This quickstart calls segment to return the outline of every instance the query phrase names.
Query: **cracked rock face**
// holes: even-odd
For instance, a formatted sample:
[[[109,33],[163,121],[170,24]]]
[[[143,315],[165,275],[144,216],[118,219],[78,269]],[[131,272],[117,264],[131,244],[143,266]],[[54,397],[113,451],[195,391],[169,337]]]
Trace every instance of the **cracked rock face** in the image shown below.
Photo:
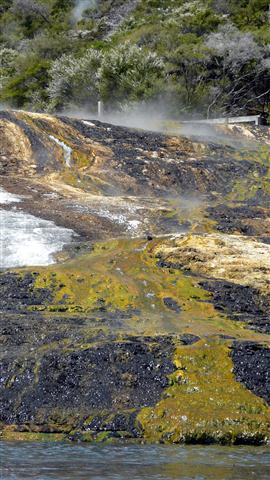
[[[3,218],[29,214],[74,232],[69,244],[47,265],[36,265],[30,260],[26,267],[2,270],[0,274],[1,382],[0,439],[43,438],[50,432],[60,439],[87,441],[134,441],[174,443],[266,444],[270,437],[269,412],[270,236],[270,170],[269,129],[256,127],[217,127],[206,134],[192,130],[181,136],[181,128],[176,128],[173,135],[126,128],[101,122],[31,113],[6,111],[0,113],[0,209]]]

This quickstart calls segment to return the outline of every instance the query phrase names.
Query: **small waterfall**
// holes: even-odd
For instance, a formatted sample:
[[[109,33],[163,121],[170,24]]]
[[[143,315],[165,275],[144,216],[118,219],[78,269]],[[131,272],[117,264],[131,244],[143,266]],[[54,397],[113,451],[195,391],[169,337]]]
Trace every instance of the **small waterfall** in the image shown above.
[[[70,169],[71,165],[72,149],[63,142],[61,141],[57,138],[51,135],[49,135],[49,138],[52,140],[63,149],[64,153],[64,159],[67,166],[68,167],[69,167]]]

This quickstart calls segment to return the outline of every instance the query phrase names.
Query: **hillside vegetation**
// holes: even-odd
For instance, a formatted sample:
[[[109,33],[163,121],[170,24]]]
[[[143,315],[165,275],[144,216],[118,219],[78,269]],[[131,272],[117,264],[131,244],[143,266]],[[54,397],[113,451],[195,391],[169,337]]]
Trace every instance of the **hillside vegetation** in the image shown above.
[[[95,112],[98,97],[103,100],[107,109],[126,109],[127,105],[145,102],[157,103],[172,116],[185,115],[215,116],[229,113],[236,114],[269,112],[270,98],[270,57],[269,0],[129,0],[0,0],[0,103],[14,107],[42,111],[60,111],[76,107]]]

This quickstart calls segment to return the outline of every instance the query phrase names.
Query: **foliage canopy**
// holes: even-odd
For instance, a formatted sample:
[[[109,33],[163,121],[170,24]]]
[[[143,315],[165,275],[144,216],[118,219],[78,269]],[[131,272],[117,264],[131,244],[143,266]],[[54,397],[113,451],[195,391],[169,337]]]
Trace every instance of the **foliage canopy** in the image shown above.
[[[127,103],[166,98],[171,114],[197,114],[206,115],[269,112],[270,96],[270,31],[269,0],[111,0],[0,0],[0,101],[16,107],[38,110],[60,110],[71,105],[95,110],[98,97],[104,100],[107,109],[124,109]]]

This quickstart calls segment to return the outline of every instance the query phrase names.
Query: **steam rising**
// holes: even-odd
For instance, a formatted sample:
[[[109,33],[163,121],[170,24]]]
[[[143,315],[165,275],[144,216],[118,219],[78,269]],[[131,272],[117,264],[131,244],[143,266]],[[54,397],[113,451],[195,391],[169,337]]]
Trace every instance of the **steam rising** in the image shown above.
[[[140,103],[128,105],[121,111],[114,110],[105,111],[103,115],[98,117],[97,112],[90,112],[89,110],[79,109],[75,106],[70,108],[63,113],[68,116],[77,118],[81,120],[99,120],[103,122],[120,126],[158,132],[175,136],[183,136],[196,141],[229,146],[236,149],[249,148],[253,150],[257,148],[257,143],[255,138],[245,126],[235,125],[228,126],[224,125],[213,125],[205,123],[201,120],[202,114],[198,113],[196,118],[188,120],[185,116],[179,114],[178,118],[172,119],[170,106],[163,102],[144,102]],[[196,119],[200,120],[199,124]]]
[[[75,22],[77,22],[81,20],[83,16],[83,13],[88,9],[96,7],[96,0],[77,0],[74,8],[72,14],[72,16]]]
[[[64,112],[65,115],[86,120],[100,120],[100,121],[126,127],[135,128],[151,131],[164,131],[164,124],[169,117],[169,107],[158,102],[143,102],[125,106],[124,110],[119,111],[115,110],[105,111],[102,117],[98,117],[97,112],[92,112],[85,109],[79,109],[75,106],[72,106]]]

